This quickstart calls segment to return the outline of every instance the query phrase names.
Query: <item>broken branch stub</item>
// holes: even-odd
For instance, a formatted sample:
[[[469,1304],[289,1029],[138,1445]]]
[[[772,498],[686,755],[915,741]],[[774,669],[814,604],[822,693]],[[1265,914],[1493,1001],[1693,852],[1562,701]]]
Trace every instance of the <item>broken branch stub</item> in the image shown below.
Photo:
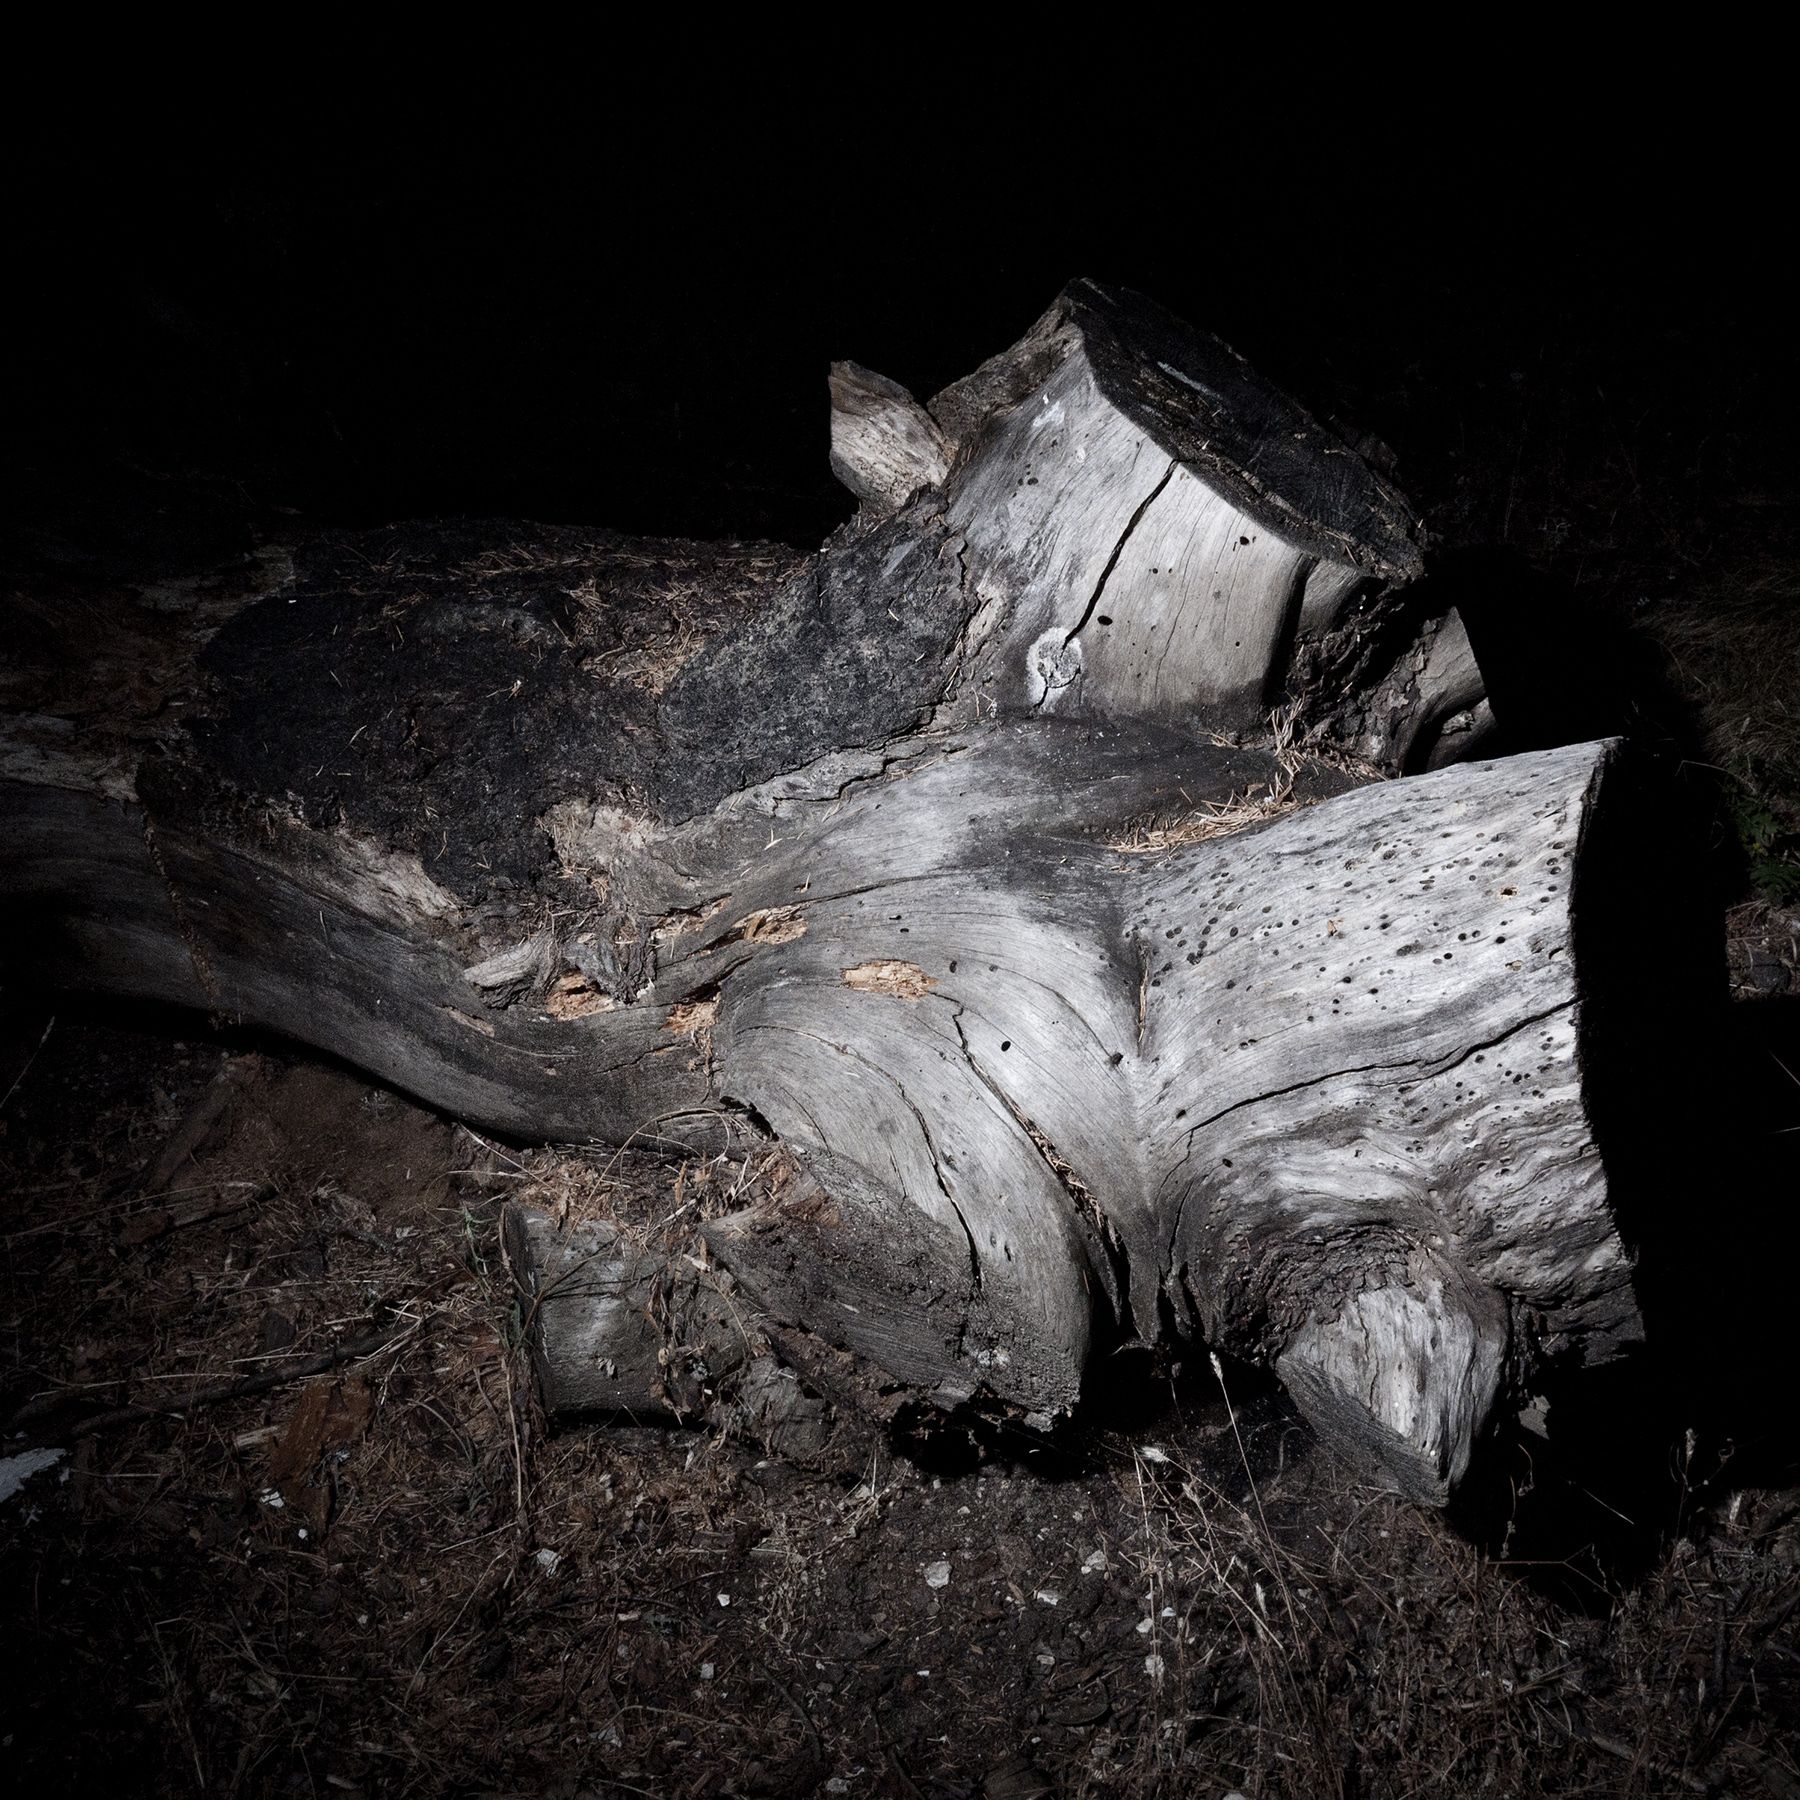
[[[900,508],[923,489],[940,486],[947,472],[945,438],[927,411],[901,385],[850,362],[833,363],[830,374],[831,416],[831,467],[836,477],[866,505],[882,513]]]
[[[520,1294],[523,1324],[539,1376],[539,1396],[552,1419],[618,1417],[646,1423],[700,1424],[750,1435],[789,1457],[809,1461],[823,1452],[832,1435],[830,1409],[784,1366],[724,1288],[702,1268],[634,1243],[628,1233],[603,1219],[558,1225],[542,1210],[514,1202],[503,1209],[503,1237]]]
[[[815,555],[544,527],[433,525],[295,539],[205,579],[88,593],[80,631],[43,628],[5,694],[0,800],[14,853],[0,874],[9,937],[39,977],[199,1006],[313,1042],[470,1121],[523,1136],[738,1154],[779,1143],[790,1175],[704,1227],[730,1296],[595,1225],[571,1238],[521,1212],[509,1223],[552,1411],[715,1417],[788,1361],[881,1414],[904,1399],[1004,1407],[1041,1426],[1072,1413],[1097,1350],[1196,1338],[1279,1368],[1322,1434],[1429,1500],[1449,1491],[1499,1394],[1542,1359],[1608,1355],[1637,1325],[1596,1141],[1580,1023],[1603,967],[1577,944],[1570,894],[1588,831],[1628,779],[1605,744],[1472,764],[1486,706],[1459,622],[1420,609],[1414,523],[1398,493],[1234,356],[1137,297],[1077,282],[1020,344],[926,404],[849,365],[834,370],[833,459],[864,505]]]

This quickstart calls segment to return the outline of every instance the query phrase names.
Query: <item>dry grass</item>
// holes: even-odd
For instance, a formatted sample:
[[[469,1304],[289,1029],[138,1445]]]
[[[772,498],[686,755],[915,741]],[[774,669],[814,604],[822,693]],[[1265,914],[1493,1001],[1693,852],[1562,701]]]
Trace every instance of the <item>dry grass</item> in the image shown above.
[[[1719,839],[1742,864],[1743,889],[1756,894],[1761,905],[1738,908],[1730,920],[1733,981],[1740,992],[1762,992],[1784,970],[1788,988],[1796,984],[1795,925],[1800,919],[1800,588],[1791,559],[1747,559],[1729,586],[1715,580],[1657,608],[1638,629],[1652,644],[1675,691],[1693,714],[1686,734],[1697,743],[1697,760],[1718,784]]]
[[[1696,704],[1704,731],[1706,752],[1721,768],[1757,762],[1800,770],[1800,581],[1791,562],[1773,560],[1726,593],[1699,589],[1681,599],[1665,602],[1641,628],[1660,649],[1680,690]]]
[[[1168,1451],[1136,1460],[1137,1528],[1121,1550],[1143,1596],[1142,1643],[1149,1718],[1134,1734],[1097,1733],[1075,1792],[1084,1794],[1238,1792],[1260,1796],[1602,1793],[1611,1796],[1800,1791],[1796,1744],[1757,1678],[1791,1686],[1797,1671],[1789,1627],[1800,1593],[1792,1497],[1738,1495],[1719,1519],[1673,1544],[1666,1560],[1639,1588],[1618,1591],[1610,1618],[1566,1611],[1458,1535],[1445,1521],[1339,1472],[1312,1469],[1269,1483],[1266,1504],[1255,1483],[1231,1490]]]
[[[1259,799],[1248,793],[1221,804],[1211,804],[1177,815],[1148,815],[1129,821],[1121,831],[1105,841],[1107,849],[1136,856],[1158,856],[1237,833],[1253,825],[1273,820],[1297,809],[1298,802],[1272,794]]]
[[[1134,856],[1159,857],[1193,845],[1227,837],[1283,816],[1311,803],[1294,797],[1297,780],[1305,771],[1328,771],[1359,784],[1385,780],[1384,772],[1320,739],[1304,739],[1297,726],[1297,707],[1271,711],[1263,746],[1275,759],[1276,772],[1272,782],[1251,784],[1241,795],[1178,812],[1147,813],[1129,821],[1105,843],[1108,849]],[[1215,734],[1210,741],[1221,748],[1236,748],[1235,741]]]
[[[113,1668],[78,1728],[51,1687],[27,1682],[14,1755],[42,1776],[78,1765],[85,1785],[233,1793],[305,1791],[441,1793],[521,1768],[591,1760],[640,1769],[650,1791],[697,1792],[678,1693],[690,1688],[667,1664],[676,1615],[719,1607],[691,1581],[735,1542],[737,1485],[755,1458],[656,1433],[543,1439],[532,1405],[514,1298],[492,1226],[500,1194],[518,1192],[570,1211],[605,1206],[653,1166],[655,1191],[638,1197],[668,1227],[693,1208],[721,1204],[709,1165],[673,1168],[644,1157],[525,1159],[448,1128],[347,1077],[257,1067],[229,1119],[171,1192],[69,1206],[70,1193],[107,1185],[98,1173],[28,1191],[10,1221],[12,1326],[31,1348],[12,1410],[70,1452],[61,1484],[40,1479],[19,1515],[7,1569],[15,1602],[58,1567],[74,1570],[51,1605],[26,1606],[18,1641],[43,1668]],[[305,1361],[376,1320],[382,1345],[327,1376],[104,1429],[94,1410],[126,1400],[157,1407]],[[806,1731],[792,1713],[758,1710],[715,1740],[721,1770],[792,1757]],[[230,1190],[246,1165],[265,1169],[254,1212],[208,1213],[133,1243],[132,1225],[190,1194]],[[312,1120],[353,1152],[326,1173]],[[399,1135],[364,1130],[371,1109],[409,1127]]]
[[[733,1439],[628,1428],[546,1434],[531,1399],[517,1310],[493,1228],[500,1200],[517,1196],[569,1220],[600,1216],[671,1252],[759,1176],[740,1159],[512,1150],[436,1120],[349,1076],[270,1058],[226,1063],[229,1099],[155,1192],[143,1180],[206,1107],[220,1052],[57,1028],[5,1113],[7,1410],[69,1455],[6,1505],[0,1562],[15,1676],[0,1696],[12,1767],[32,1791],[227,1794],[1082,1795],[1288,1795],[1777,1793],[1793,1775],[1800,1510],[1791,1496],[1750,1494],[1687,1529],[1647,1578],[1575,1613],[1447,1526],[1322,1464],[1277,1401],[1201,1398],[1157,1431],[1104,1430],[1052,1480],[1006,1454],[934,1469],[862,1442],[844,1466],[800,1470]],[[95,1413],[261,1374],[277,1386],[91,1430]],[[298,1359],[374,1335],[375,1349],[309,1382],[281,1381]]]
[[[1177,813],[1149,813],[1127,821],[1120,831],[1106,841],[1107,849],[1135,856],[1160,856],[1196,844],[1227,837],[1295,810],[1298,804],[1291,798],[1294,780],[1306,759],[1299,748],[1292,716],[1278,710],[1269,715],[1270,745],[1277,763],[1278,774],[1271,784],[1258,783],[1221,803],[1209,803]],[[1216,735],[1210,740],[1221,749],[1234,747],[1231,740]]]

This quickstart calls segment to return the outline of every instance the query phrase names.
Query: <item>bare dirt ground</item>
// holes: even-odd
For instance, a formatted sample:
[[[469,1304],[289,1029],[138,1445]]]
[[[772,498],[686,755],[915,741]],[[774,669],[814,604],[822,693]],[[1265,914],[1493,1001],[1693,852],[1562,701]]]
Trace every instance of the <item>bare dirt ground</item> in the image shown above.
[[[0,1596],[10,1672],[0,1695],[0,1754],[19,1793],[604,1795],[1274,1795],[1800,1793],[1800,1489],[1725,1481],[1716,1446],[1654,1444],[1663,1479],[1635,1486],[1629,1520],[1589,1469],[1529,1432],[1494,1454],[1483,1491],[1453,1520],[1415,1511],[1324,1460],[1279,1398],[1241,1371],[1135,1372],[1091,1434],[1054,1457],[1000,1439],[977,1446],[844,1432],[823,1467],[795,1468],[752,1444],[640,1427],[542,1430],[495,1222],[505,1198],[632,1219],[700,1210],[741,1171],[590,1152],[493,1146],[348,1072],[169,1021],[68,1009],[11,1016],[3,1133],[7,1455],[58,1450],[0,1506]]]

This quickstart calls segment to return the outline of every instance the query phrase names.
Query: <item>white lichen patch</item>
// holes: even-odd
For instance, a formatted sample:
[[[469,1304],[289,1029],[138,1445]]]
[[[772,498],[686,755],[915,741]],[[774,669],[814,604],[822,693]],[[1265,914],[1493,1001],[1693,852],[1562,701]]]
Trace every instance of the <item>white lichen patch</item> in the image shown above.
[[[1058,697],[1075,683],[1082,671],[1084,660],[1080,639],[1072,636],[1064,627],[1057,626],[1041,634],[1029,647],[1025,661],[1027,700],[1033,709],[1053,708]]]

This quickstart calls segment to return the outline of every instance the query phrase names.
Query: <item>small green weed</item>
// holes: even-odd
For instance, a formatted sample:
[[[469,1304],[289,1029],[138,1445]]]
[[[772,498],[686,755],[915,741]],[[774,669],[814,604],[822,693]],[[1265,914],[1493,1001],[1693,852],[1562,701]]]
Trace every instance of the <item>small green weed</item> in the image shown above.
[[[1762,897],[1778,905],[1800,904],[1800,775],[1784,764],[1745,759],[1730,770],[1725,798],[1727,814],[1745,860],[1750,881]]]

